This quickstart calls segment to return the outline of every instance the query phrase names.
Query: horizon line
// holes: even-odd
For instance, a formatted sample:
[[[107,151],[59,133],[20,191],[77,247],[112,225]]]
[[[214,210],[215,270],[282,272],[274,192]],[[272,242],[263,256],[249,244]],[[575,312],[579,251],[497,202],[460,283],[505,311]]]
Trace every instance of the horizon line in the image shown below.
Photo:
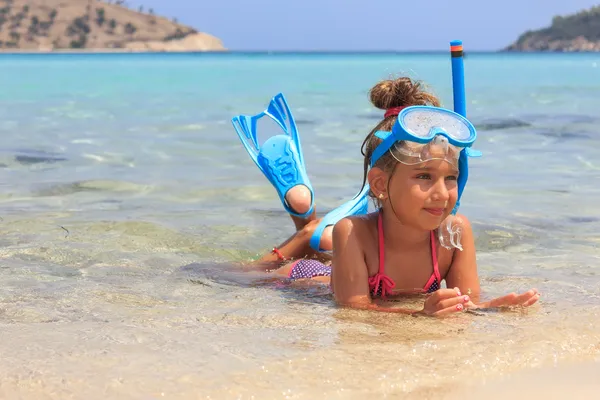
[[[148,55],[169,54],[183,54],[235,56],[236,55],[446,55],[450,53],[449,49],[447,50],[229,50],[199,51],[195,50],[187,51],[140,51],[136,50],[132,51],[124,49],[101,49],[61,49],[51,50],[11,49],[0,49],[0,55],[64,55],[82,55],[103,54],[107,55],[126,54]],[[507,55],[512,54],[518,55],[531,54],[571,54],[575,53],[590,54],[600,54],[598,51],[581,51],[575,52],[553,51],[523,51],[500,49],[502,50],[474,50],[464,51],[464,56],[475,55],[496,55],[503,54]]]

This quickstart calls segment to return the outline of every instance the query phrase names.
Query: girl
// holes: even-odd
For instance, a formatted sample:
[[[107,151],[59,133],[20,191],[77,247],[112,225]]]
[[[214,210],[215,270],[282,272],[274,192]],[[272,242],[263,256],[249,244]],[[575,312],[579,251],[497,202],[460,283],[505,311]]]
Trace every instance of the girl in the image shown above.
[[[299,138],[287,104],[273,103],[265,112],[254,117],[234,117],[234,126],[254,160],[273,184],[296,226],[296,233],[256,263],[262,267],[277,268],[271,273],[297,280],[311,280],[330,284],[337,304],[344,306],[388,312],[442,316],[469,309],[514,306],[529,306],[537,302],[540,295],[535,288],[519,295],[514,293],[486,302],[481,302],[473,233],[468,219],[462,214],[450,215],[465,184],[459,180],[459,158],[462,150],[469,147],[476,135],[470,123],[453,113],[439,108],[440,102],[435,96],[422,90],[420,84],[406,77],[379,82],[370,90],[370,99],[374,106],[385,111],[383,120],[368,134],[361,147],[364,160],[363,192],[373,198],[379,210],[367,215],[361,196],[329,213],[323,220],[316,217],[313,192],[304,167]],[[277,135],[279,142],[268,140],[260,149],[256,141],[256,119],[266,115],[271,117],[285,130],[285,119],[290,125],[291,136]],[[381,301],[410,293],[425,293],[426,297],[421,310],[388,307]],[[435,120],[445,133],[426,139],[413,138],[401,127],[412,124],[416,130],[434,128],[427,125]],[[252,138],[259,152],[252,153],[245,138]],[[323,250],[333,250],[332,260]],[[444,279],[449,290],[440,287]]]

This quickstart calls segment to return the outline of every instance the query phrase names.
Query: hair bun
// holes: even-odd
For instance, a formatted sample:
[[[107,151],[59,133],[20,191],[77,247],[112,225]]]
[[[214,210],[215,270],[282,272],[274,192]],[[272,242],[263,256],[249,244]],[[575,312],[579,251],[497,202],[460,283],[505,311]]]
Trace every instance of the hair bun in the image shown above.
[[[396,107],[418,105],[429,105],[439,106],[440,104],[436,96],[424,91],[420,82],[414,81],[407,77],[402,77],[392,80],[385,80],[378,83],[371,89],[369,93],[371,103],[376,107],[380,109],[385,110]]]

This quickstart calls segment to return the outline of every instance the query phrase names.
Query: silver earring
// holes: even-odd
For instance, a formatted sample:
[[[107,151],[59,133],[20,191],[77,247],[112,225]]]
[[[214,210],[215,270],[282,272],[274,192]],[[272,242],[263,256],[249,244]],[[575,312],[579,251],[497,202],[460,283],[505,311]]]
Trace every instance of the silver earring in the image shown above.
[[[384,196],[381,192],[378,196],[379,199],[383,199],[384,197]]]

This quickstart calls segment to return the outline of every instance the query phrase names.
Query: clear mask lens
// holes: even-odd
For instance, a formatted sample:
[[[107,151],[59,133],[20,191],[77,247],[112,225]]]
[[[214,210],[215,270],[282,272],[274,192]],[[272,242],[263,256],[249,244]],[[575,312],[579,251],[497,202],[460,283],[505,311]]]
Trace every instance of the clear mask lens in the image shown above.
[[[402,124],[406,131],[417,137],[426,138],[431,136],[432,131],[443,131],[451,137],[458,140],[465,140],[469,139],[471,135],[471,131],[468,125],[462,120],[450,113],[443,112],[442,110],[430,108],[420,108],[411,110],[403,115]]]

